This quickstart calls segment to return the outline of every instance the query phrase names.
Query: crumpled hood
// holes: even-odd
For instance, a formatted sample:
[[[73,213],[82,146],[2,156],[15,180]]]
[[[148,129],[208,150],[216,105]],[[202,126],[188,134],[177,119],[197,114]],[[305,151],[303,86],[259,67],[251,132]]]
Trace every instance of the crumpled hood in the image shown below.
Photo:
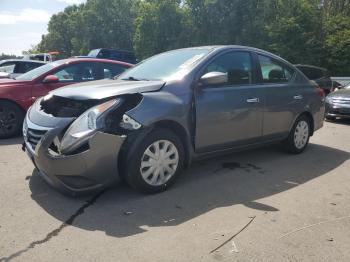
[[[131,81],[117,80],[103,79],[105,80],[100,80],[81,83],[71,85],[60,88],[49,93],[56,96],[64,97],[77,100],[98,99],[98,100],[110,97],[119,96],[117,95],[157,91],[164,86],[165,82],[161,81]]]

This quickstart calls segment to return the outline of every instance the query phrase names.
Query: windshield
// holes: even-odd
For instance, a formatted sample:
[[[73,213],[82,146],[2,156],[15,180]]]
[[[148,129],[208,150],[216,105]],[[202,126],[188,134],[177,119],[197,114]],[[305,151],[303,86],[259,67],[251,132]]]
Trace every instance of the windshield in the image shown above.
[[[62,63],[52,62],[36,68],[28,72],[17,77],[16,76],[16,80],[26,80],[30,81],[49,71],[57,66],[61,64]]]
[[[199,48],[197,49],[185,49],[172,51],[160,54],[152,57],[139,64],[135,67],[127,71],[120,76],[119,79],[126,80],[162,80],[166,81],[173,80],[179,80],[183,78],[193,67],[197,63],[206,55],[209,53],[210,49]]]
[[[88,56],[95,57],[97,57],[98,53],[99,53],[100,49],[93,49],[95,50],[91,50],[88,54]]]

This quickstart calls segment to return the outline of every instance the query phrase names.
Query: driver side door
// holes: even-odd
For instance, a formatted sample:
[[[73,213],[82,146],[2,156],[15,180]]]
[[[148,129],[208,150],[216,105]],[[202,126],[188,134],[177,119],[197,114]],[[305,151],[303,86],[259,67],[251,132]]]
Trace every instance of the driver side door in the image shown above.
[[[264,103],[264,92],[262,88],[255,84],[255,67],[251,53],[247,51],[231,51],[220,55],[210,62],[206,67],[201,74],[202,76],[210,72],[219,72],[226,73],[228,77],[227,83],[216,85],[198,85],[196,88],[195,98],[196,112],[196,130],[195,145],[197,153],[204,153],[208,151],[222,150],[238,146],[256,143],[261,140],[262,136],[263,107]]]

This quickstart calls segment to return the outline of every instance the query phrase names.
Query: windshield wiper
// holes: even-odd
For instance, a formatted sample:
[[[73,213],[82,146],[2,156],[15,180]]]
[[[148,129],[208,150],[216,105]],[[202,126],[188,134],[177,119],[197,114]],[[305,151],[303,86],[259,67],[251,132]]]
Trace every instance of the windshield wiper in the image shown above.
[[[136,78],[132,76],[129,76],[131,77],[120,79],[122,80],[137,81],[150,81],[147,79],[142,79]]]
[[[129,77],[125,79],[121,79],[123,80],[136,81],[140,81],[140,79],[138,79],[132,76]]]

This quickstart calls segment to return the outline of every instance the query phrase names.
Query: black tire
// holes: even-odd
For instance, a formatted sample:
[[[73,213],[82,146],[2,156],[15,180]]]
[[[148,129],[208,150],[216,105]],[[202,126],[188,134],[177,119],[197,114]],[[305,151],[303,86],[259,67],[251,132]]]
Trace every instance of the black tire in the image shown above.
[[[286,140],[283,141],[283,145],[286,152],[293,154],[299,154],[303,152],[306,148],[309,142],[311,131],[311,127],[310,120],[307,116],[303,115],[296,120],[290,133]],[[308,129],[307,136],[305,142],[298,145],[295,137],[298,126],[300,122],[304,123],[304,121],[307,125]]]
[[[128,184],[130,186],[140,192],[149,194],[161,192],[165,190],[171,186],[175,181],[178,175],[183,168],[184,162],[184,147],[181,141],[177,135],[170,130],[162,128],[157,128],[149,133],[138,145],[131,144],[126,152],[126,156],[122,162],[123,168],[122,167],[123,177]],[[159,185],[152,185],[148,183],[144,179],[141,174],[141,162],[144,156],[144,153],[148,147],[152,145],[155,142],[160,140],[164,141],[168,141],[172,143],[176,148],[178,153],[178,162],[177,167],[175,172],[166,183]],[[139,141],[135,140],[135,144]]]
[[[332,122],[336,121],[336,117],[328,116],[326,116],[326,120]]]
[[[15,104],[8,101],[0,101],[0,139],[9,138],[13,137],[19,134],[21,131],[23,123],[24,115],[23,111]]]

